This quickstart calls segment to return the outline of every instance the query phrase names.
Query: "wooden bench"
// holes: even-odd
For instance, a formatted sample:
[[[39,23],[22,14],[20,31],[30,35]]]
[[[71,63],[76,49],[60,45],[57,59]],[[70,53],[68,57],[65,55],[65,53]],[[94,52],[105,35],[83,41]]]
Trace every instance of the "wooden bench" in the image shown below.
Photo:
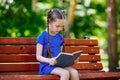
[[[0,37],[0,80],[37,80],[58,80],[60,79],[59,76],[55,75],[38,75],[38,69],[39,63],[36,59],[36,55],[35,57],[36,51],[36,39],[34,38],[16,38]],[[79,57],[79,62],[73,65],[73,67],[77,69],[79,72],[80,80],[116,80],[120,79],[120,72],[105,72],[102,70],[103,68],[101,61],[99,52],[100,50],[98,45],[98,41],[97,40],[89,39],[65,39],[65,51],[70,53],[79,50],[83,50],[83,54]]]

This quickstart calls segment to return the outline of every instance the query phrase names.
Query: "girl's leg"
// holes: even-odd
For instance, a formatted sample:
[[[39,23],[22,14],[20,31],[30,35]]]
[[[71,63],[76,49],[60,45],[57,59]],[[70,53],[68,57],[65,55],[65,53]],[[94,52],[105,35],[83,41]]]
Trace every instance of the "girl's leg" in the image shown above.
[[[60,76],[60,80],[69,80],[70,76],[69,71],[68,71],[65,69],[57,67],[58,68],[53,69],[51,73],[51,74],[55,74]]]
[[[66,67],[65,69],[69,71],[71,80],[79,80],[79,74],[77,70],[71,67]]]

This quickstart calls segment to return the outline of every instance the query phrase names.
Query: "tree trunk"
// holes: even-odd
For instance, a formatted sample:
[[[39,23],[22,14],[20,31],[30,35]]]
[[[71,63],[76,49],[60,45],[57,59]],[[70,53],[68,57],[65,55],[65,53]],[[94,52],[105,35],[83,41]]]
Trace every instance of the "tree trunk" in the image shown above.
[[[112,72],[116,71],[116,67],[118,66],[118,61],[117,46],[117,14],[116,10],[117,12],[116,7],[116,0],[108,0],[107,12],[108,22],[108,47],[109,61],[109,71]]]
[[[36,4],[38,1],[39,0],[32,0],[32,9],[35,13],[37,11]]]
[[[74,14],[76,7],[77,0],[71,0],[70,3],[70,7],[68,12],[68,16],[65,28],[65,37],[70,38],[70,27],[74,20]]]

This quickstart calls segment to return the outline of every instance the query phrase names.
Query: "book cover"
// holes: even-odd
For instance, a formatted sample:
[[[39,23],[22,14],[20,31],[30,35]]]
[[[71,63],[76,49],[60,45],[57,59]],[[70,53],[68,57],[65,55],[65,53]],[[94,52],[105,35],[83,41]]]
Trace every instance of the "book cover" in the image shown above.
[[[57,58],[56,57],[57,63],[55,65],[60,67],[64,67],[62,68],[70,66],[74,64],[74,60],[76,60],[82,52],[81,50],[79,51],[77,51],[70,54],[71,53],[65,53],[63,52],[59,54]]]

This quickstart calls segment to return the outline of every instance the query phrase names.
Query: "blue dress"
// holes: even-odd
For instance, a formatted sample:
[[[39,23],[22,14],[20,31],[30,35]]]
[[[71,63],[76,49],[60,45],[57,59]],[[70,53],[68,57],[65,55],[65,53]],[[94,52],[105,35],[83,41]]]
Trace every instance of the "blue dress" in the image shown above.
[[[61,51],[60,47],[63,46],[64,42],[63,44],[63,39],[62,35],[58,34],[57,34],[54,36],[50,35],[50,48],[52,55],[52,57],[56,57],[60,52]],[[47,47],[48,41],[48,32],[44,31],[38,36],[38,37],[36,41],[37,44],[39,44],[43,45],[42,57],[43,55],[45,57],[47,49],[48,45]],[[51,74],[51,71],[58,66],[52,66],[47,63],[41,62],[40,61],[39,70],[39,74]]]

